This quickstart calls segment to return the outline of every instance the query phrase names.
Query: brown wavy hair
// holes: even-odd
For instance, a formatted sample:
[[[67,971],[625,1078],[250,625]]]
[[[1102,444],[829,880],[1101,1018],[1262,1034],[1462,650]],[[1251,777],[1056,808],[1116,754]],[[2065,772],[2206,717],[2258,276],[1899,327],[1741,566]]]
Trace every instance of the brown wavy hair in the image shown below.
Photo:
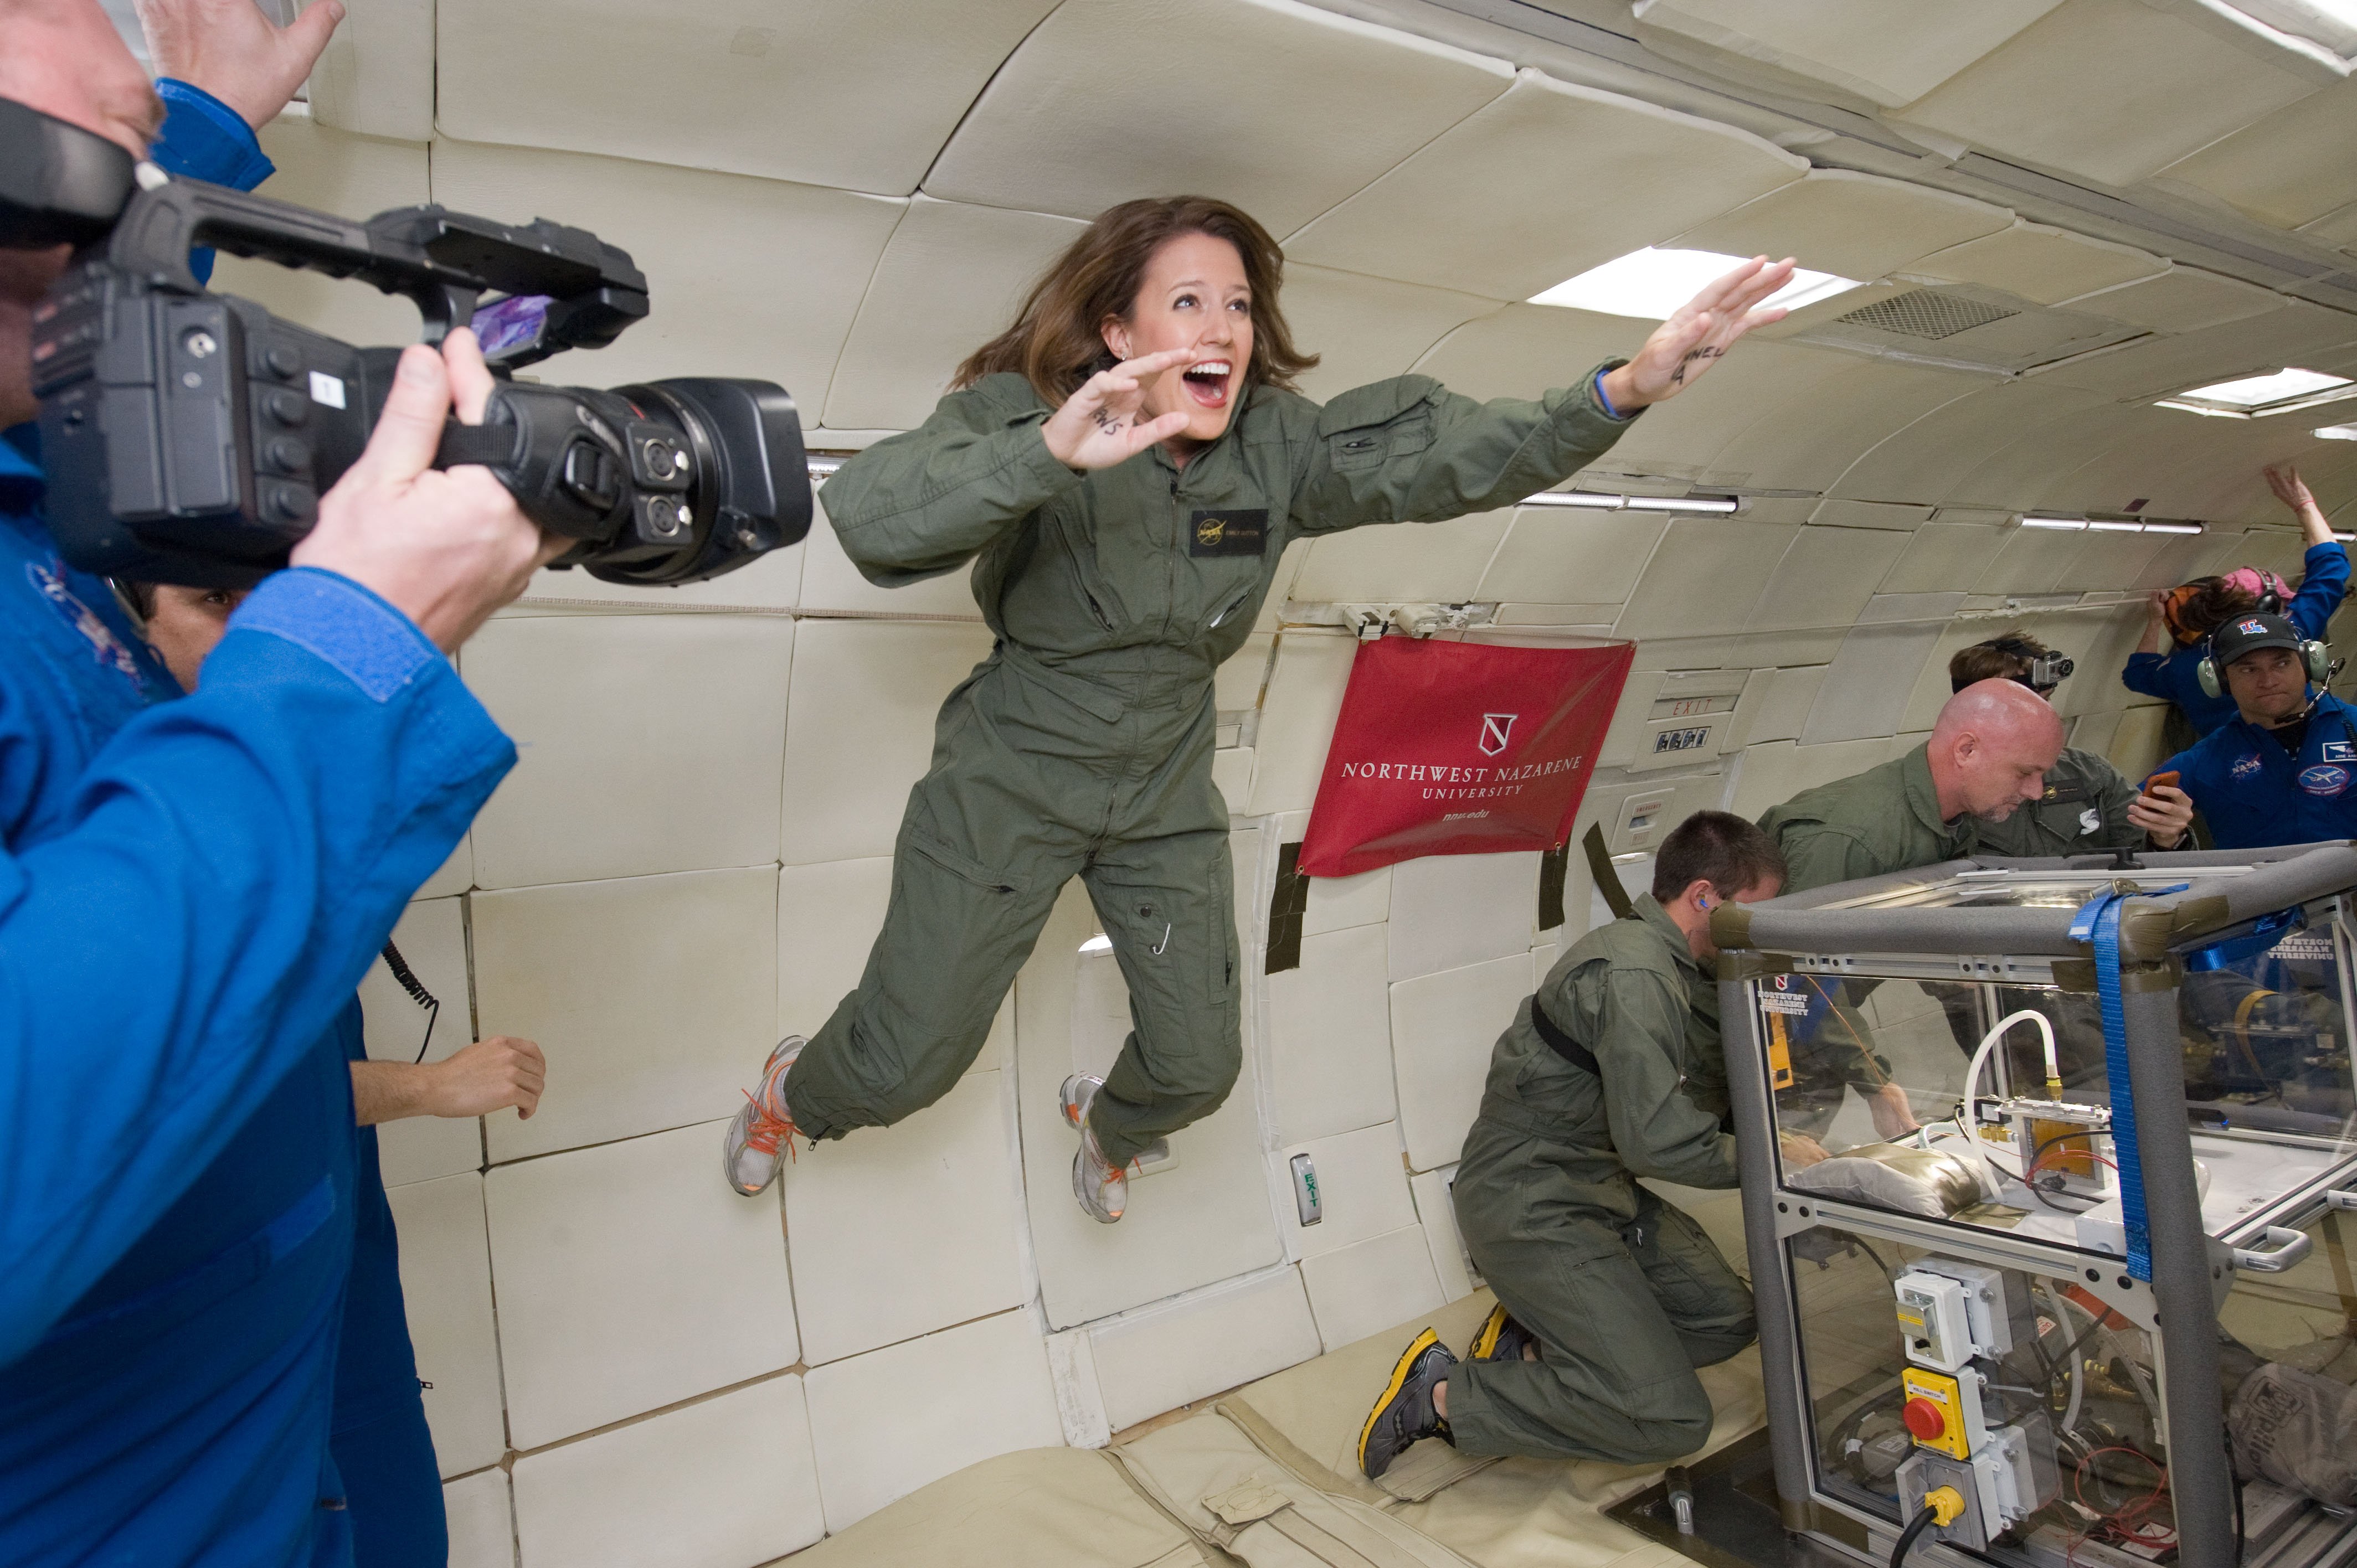
[[[2258,596],[2220,575],[2195,578],[2169,592],[2164,609],[2164,618],[2176,640],[2184,647],[2201,642],[2230,618],[2257,609]]]
[[[1118,362],[1103,342],[1102,328],[1108,317],[1130,318],[1150,259],[1165,242],[1189,234],[1202,233],[1229,242],[1240,256],[1250,293],[1254,347],[1244,369],[1245,383],[1296,390],[1296,377],[1318,364],[1319,357],[1297,350],[1278,303],[1284,257],[1282,250],[1258,221],[1230,203],[1205,197],[1185,196],[1126,201],[1103,211],[1036,281],[1012,326],[960,364],[951,388],[963,389],[995,372],[1022,373],[1049,407],[1060,405],[1091,376]]]

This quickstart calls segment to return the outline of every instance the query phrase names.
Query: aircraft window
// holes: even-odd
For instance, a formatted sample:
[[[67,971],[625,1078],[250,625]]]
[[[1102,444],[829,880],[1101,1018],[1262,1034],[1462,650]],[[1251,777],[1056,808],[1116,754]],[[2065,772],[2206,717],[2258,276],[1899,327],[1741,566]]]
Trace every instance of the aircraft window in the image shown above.
[[[1647,247],[1591,269],[1532,297],[1528,302],[1651,319],[1665,319],[1704,286],[1748,259],[1705,251]],[[1857,281],[1796,267],[1791,283],[1762,304],[1795,309],[1861,285]]]
[[[2357,396],[2357,381],[2298,368],[2287,368],[2271,374],[2244,378],[2195,388],[2158,402],[2157,405],[2222,417],[2255,418]]]

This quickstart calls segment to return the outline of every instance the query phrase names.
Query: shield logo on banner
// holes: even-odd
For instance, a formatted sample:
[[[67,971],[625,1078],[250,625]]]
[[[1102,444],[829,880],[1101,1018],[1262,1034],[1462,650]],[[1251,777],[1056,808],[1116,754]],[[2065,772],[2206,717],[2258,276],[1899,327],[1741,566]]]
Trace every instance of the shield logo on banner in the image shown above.
[[[1482,724],[1479,745],[1483,755],[1496,757],[1506,750],[1512,728],[1520,714],[1484,714],[1482,717]]]

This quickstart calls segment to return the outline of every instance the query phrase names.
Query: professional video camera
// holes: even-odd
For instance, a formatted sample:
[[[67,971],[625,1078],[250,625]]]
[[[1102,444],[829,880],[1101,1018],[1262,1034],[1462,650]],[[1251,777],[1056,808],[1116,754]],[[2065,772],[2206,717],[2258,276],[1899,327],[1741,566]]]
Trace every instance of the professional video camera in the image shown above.
[[[52,532],[70,563],[100,575],[204,586],[246,586],[279,566],[316,521],[318,498],[361,452],[389,388],[399,349],[356,348],[287,322],[251,301],[206,291],[188,267],[193,245],[362,281],[418,304],[428,343],[471,324],[500,381],[480,425],[447,424],[436,465],[490,467],[534,522],[581,542],[554,562],[620,584],[676,585],[710,579],[805,536],[813,507],[797,411],[786,392],[768,381],[690,376],[600,391],[517,383],[511,372],[567,348],[603,348],[649,309],[645,280],[626,253],[586,231],[541,220],[517,228],[427,205],[389,210],[361,223],[191,180],[170,178],[104,139],[12,101],[0,99],[0,247],[79,246],[71,265],[35,310],[31,342]]]

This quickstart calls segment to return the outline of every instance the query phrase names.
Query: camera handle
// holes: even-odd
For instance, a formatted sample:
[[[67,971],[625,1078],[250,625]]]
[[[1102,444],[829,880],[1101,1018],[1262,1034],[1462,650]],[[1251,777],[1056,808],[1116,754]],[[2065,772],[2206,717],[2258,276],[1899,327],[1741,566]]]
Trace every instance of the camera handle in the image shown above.
[[[551,296],[545,328],[537,342],[499,360],[511,370],[569,348],[603,348],[648,311],[645,280],[626,253],[586,231],[540,220],[522,229],[428,205],[386,210],[364,224],[199,181],[177,178],[135,193],[104,246],[115,267],[192,295],[204,292],[187,264],[190,249],[206,244],[234,254],[368,283],[382,292],[409,298],[420,309],[425,343],[440,343],[451,330],[469,324],[485,291]]]

